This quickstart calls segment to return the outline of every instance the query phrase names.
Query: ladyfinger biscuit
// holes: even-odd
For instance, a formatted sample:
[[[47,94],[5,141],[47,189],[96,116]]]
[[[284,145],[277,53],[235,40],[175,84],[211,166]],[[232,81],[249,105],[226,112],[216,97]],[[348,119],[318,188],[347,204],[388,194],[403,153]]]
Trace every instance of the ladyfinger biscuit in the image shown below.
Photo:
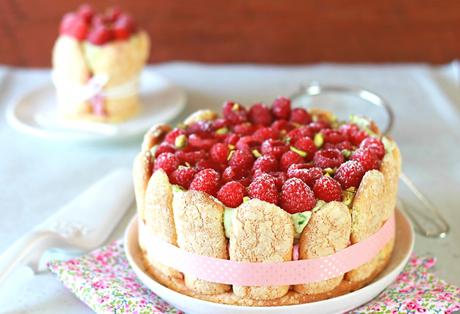
[[[351,228],[351,218],[349,210],[347,206],[340,202],[333,201],[325,204],[318,210],[313,213],[308,223],[301,234],[299,242],[299,255],[300,259],[308,259],[331,255],[347,247],[349,243]],[[314,294],[323,293],[332,290],[339,285],[343,278],[343,274],[334,278],[323,281],[294,286],[294,290],[303,294]]]
[[[224,259],[228,259],[227,243],[223,223],[224,207],[212,199],[206,194],[199,191],[190,190],[188,191],[175,193],[173,201],[174,220],[176,225],[177,241],[179,247],[187,251],[200,255]],[[230,285],[214,283],[198,279],[191,274],[184,274],[185,284],[188,288],[197,293],[206,294],[219,294],[232,290]]]
[[[200,121],[206,121],[213,120],[217,118],[217,114],[213,111],[209,110],[198,110],[186,118],[184,122],[185,125],[188,126]]]
[[[144,209],[144,213],[147,229],[154,235],[163,240],[172,244],[177,245],[177,237],[175,228],[172,204],[173,198],[172,186],[169,182],[168,176],[162,169],[158,169],[152,175],[148,183],[146,192]],[[167,275],[175,277],[181,277],[181,275],[178,271],[160,264],[158,262],[152,261],[152,263]]]
[[[146,151],[144,152],[140,152],[136,157],[134,161],[133,170],[133,178],[135,194],[137,209],[140,217],[145,224],[144,206],[145,200],[145,195],[148,183],[152,174],[153,164],[151,151]]]
[[[165,124],[156,124],[150,128],[144,136],[142,145],[142,149],[143,151],[147,151],[149,150],[156,145],[158,145],[163,139],[167,132],[171,131],[171,127]]]
[[[401,159],[400,152],[396,144],[397,143],[392,142],[392,148],[390,152],[386,153],[383,159],[381,166],[381,171],[383,174],[385,182],[385,187],[383,203],[384,203],[384,220],[386,220],[391,216],[394,211],[396,205],[397,197],[398,186],[401,169]]]
[[[292,258],[292,253],[294,234],[294,229],[289,214],[277,206],[257,199],[251,199],[237,207],[232,218],[232,231],[230,239],[230,260],[249,262],[275,262],[290,261]],[[233,291],[239,298],[247,298],[259,300],[267,300],[281,297],[288,292],[290,286],[267,286],[259,287],[239,286],[233,285]]]
[[[353,201],[351,213],[352,220],[351,239],[352,244],[357,243],[366,239],[380,229],[384,222],[384,188],[385,180],[382,173],[376,170],[369,170],[364,176],[357,191]],[[347,273],[345,278],[351,281],[358,281],[371,275],[377,267],[377,255],[373,260]]]

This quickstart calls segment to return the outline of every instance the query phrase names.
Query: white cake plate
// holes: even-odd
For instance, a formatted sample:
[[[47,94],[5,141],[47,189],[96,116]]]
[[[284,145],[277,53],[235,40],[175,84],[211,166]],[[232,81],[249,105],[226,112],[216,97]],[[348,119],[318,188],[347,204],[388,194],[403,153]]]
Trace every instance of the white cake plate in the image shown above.
[[[98,122],[66,120],[58,116],[55,89],[51,81],[45,85],[25,93],[9,106],[7,110],[7,120],[11,126],[20,131],[35,136],[53,139],[60,139],[68,141],[83,141],[120,139],[142,134],[154,124],[162,122],[169,122],[178,116],[185,107],[186,99],[185,92],[159,75],[144,71],[140,79],[140,95],[142,106],[141,113],[127,121],[116,123],[102,123]]]
[[[181,294],[162,285],[153,279],[145,270],[143,266],[141,254],[138,244],[138,233],[137,214],[132,220],[128,226],[125,234],[124,242],[125,252],[129,262],[140,280],[150,289],[156,294],[167,302],[186,313],[193,313],[212,314],[216,313],[225,314],[285,313],[288,314],[313,313],[317,314],[340,313],[348,311],[366,303],[373,299],[395,280],[398,275],[403,269],[410,257],[413,249],[414,241],[414,234],[412,226],[407,217],[400,211],[396,209],[396,240],[394,250],[390,262],[382,273],[370,284],[356,291],[337,297],[321,301],[297,305],[264,307],[255,307],[228,305],[210,302],[197,299]]]

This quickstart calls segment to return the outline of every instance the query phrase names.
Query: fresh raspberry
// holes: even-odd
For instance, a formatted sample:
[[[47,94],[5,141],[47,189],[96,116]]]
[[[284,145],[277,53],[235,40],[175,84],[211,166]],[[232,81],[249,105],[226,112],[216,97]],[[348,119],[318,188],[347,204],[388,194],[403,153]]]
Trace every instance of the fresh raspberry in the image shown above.
[[[349,141],[350,139],[352,134],[360,131],[359,128],[356,124],[342,124],[338,129]]]
[[[297,149],[306,153],[305,159],[308,161],[312,160],[314,155],[317,150],[317,149],[312,139],[308,137],[303,137],[298,139],[293,142],[293,146]]]
[[[322,120],[318,120],[320,121],[310,122],[312,123],[308,124],[308,128],[309,128],[311,132],[316,133],[317,133],[324,129],[329,128],[329,124],[326,122]]]
[[[180,164],[180,162],[178,158],[172,153],[167,152],[161,154],[155,159],[154,168],[156,170],[161,168],[162,169],[168,174],[172,173],[173,171],[177,169]]]
[[[220,176],[218,172],[212,169],[205,169],[198,172],[194,177],[191,183],[189,188],[192,190],[201,191],[205,192],[213,196],[215,196],[219,188]]]
[[[238,135],[231,133],[225,138],[224,143],[228,145],[236,145],[240,138]]]
[[[204,151],[203,150],[199,150],[197,151],[193,151],[189,152],[183,151],[178,151],[177,150],[176,155],[182,163],[187,163],[191,165],[194,165],[200,160],[206,159],[208,154]]]
[[[274,116],[279,119],[283,119],[288,120],[290,116],[291,110],[291,100],[285,97],[278,97],[274,102],[272,106],[272,111]]]
[[[106,14],[107,18],[112,22],[116,21],[122,14],[122,13],[121,9],[117,6],[116,6],[109,8]]]
[[[361,130],[356,132],[355,132],[350,135],[350,139],[351,143],[355,145],[356,146],[360,145],[361,142],[368,136],[366,132]]]
[[[346,140],[347,138],[343,133],[338,130],[330,129],[324,129],[320,132],[323,134],[324,142],[326,143],[337,144]]]
[[[296,178],[300,179],[304,182],[311,187],[313,187],[315,181],[323,175],[323,172],[321,168],[312,166],[313,165],[305,164],[293,164],[295,165],[291,165],[288,169],[287,174],[289,178]]]
[[[279,136],[279,132],[269,127],[263,127],[254,132],[252,136],[255,139],[261,142],[262,142],[267,139],[277,139]]]
[[[241,169],[237,169],[230,166],[227,166],[222,173],[222,181],[224,182],[228,182],[232,181],[239,180],[243,177],[246,172]]]
[[[218,163],[225,164],[227,163],[228,153],[229,155],[229,150],[228,145],[221,143],[217,143],[212,146],[212,147],[210,151],[210,156],[213,161]]]
[[[155,158],[157,158],[160,154],[168,152],[169,153],[175,153],[175,149],[170,144],[166,143],[161,143],[160,146],[159,144],[155,150]]]
[[[211,122],[213,129],[217,130],[221,128],[228,127],[229,125],[227,121],[225,119],[221,118],[217,118]]]
[[[280,119],[281,120],[277,120],[272,123],[271,128],[279,133],[284,132],[288,132],[294,129],[295,127],[293,124],[286,120]]]
[[[238,207],[243,201],[243,197],[245,196],[245,188],[240,182],[232,181],[227,183],[221,187],[217,194],[217,198],[225,205],[232,208]]]
[[[304,127],[297,128],[290,131],[287,135],[287,136],[290,140],[292,144],[293,143],[298,139],[304,137],[314,138],[313,137],[314,135],[310,128],[307,126],[302,126]]]
[[[192,146],[201,149],[209,150],[217,141],[216,139],[212,138],[203,138],[196,134],[190,134],[188,138],[188,143]]]
[[[170,176],[170,180],[172,184],[176,184],[186,189],[188,189],[197,171],[196,169],[188,167],[179,167],[179,168],[172,172]]]
[[[245,108],[239,104],[231,101],[228,101],[224,103],[223,110],[223,114],[224,118],[232,124],[234,125],[248,121],[247,120],[247,113],[246,108]]]
[[[225,165],[220,164],[208,159],[202,159],[197,162],[195,166],[198,170],[202,170],[210,168],[211,169],[213,169],[219,172],[221,172],[225,166]]]
[[[254,136],[243,136],[245,137],[241,137],[236,144],[236,148],[240,150],[247,150],[251,151],[254,148],[258,148],[256,147],[260,146],[260,141],[255,140],[253,137]]]
[[[267,126],[271,125],[273,118],[272,114],[269,108],[263,104],[262,103],[258,103],[251,106],[251,107],[249,111],[249,121],[250,121],[254,124],[258,124],[262,125]]]
[[[78,12],[77,14],[88,24],[90,23],[92,18],[94,15],[94,11],[92,7],[88,4],[84,4],[79,7]]]
[[[336,144],[336,148],[342,151],[343,150],[347,150],[352,151],[353,149],[353,144],[352,146],[351,142],[347,141],[343,141],[343,142]]]
[[[323,176],[317,180],[314,185],[313,190],[316,198],[327,202],[334,201],[342,201],[342,190],[340,185],[337,181],[330,177],[326,176]]]
[[[359,148],[366,148],[373,152],[380,159],[384,158],[385,153],[385,149],[384,145],[380,139],[373,137],[367,137],[367,138],[363,140],[360,144]]]
[[[84,40],[87,36],[89,28],[84,18],[81,17],[74,13],[69,13],[64,16],[61,22],[60,29],[60,34],[63,34],[74,37],[78,40]]]
[[[239,135],[243,135],[241,136],[253,134],[256,129],[256,127],[252,124],[248,122],[246,122],[244,123],[238,124],[233,127],[233,132]]]
[[[313,209],[316,203],[316,200],[314,194],[308,185],[301,180],[297,178],[290,178],[283,184],[281,194],[281,207],[286,211],[291,214],[305,211],[309,211]]]
[[[254,179],[251,183],[248,188],[248,195],[252,198],[257,198],[264,201],[274,204],[278,204],[278,192],[275,180],[272,176],[264,173],[262,173]]]
[[[245,176],[238,180],[239,184],[240,182],[244,187],[248,187],[252,181],[252,178],[249,176]]]
[[[291,122],[300,124],[305,125],[311,122],[312,122],[312,120],[311,116],[305,109],[301,108],[295,108],[291,111],[290,120]]]
[[[270,155],[264,155],[256,159],[256,161],[255,161],[252,169],[254,172],[259,171],[267,173],[275,171],[279,170],[278,169],[278,163],[277,159]]]
[[[360,162],[363,167],[366,171],[374,169],[379,169],[381,161],[380,160],[374,152],[367,148],[359,148],[351,155],[350,160],[354,160]]]
[[[87,37],[88,37],[88,41],[95,45],[103,45],[108,42],[112,40],[113,36],[113,34],[112,30],[107,27],[103,25],[101,25],[93,28],[89,33]]]
[[[234,168],[239,168],[247,170],[252,168],[252,166],[254,162],[254,157],[250,151],[248,150],[240,150],[238,149],[233,152],[229,161],[229,165],[233,167]]]
[[[214,129],[212,121],[198,121],[198,122],[191,124],[187,129],[187,134],[195,134],[199,136],[199,137],[208,138],[211,136]]]
[[[165,142],[169,143],[169,144],[174,146],[176,138],[180,135],[182,135],[186,134],[185,130],[177,128],[176,128],[171,131],[165,136],[164,141]]]
[[[117,39],[127,39],[135,32],[137,27],[136,26],[134,20],[131,16],[126,14],[122,14],[116,19],[113,25],[114,32],[116,40]]]
[[[316,152],[313,159],[315,166],[317,166],[324,169],[325,168],[334,168],[340,166],[344,161],[344,157],[341,152],[340,150],[333,148],[331,149],[324,149]]]
[[[261,146],[261,152],[265,155],[271,155],[275,157],[277,159],[281,158],[282,155],[289,150],[289,147],[283,142],[279,140],[268,139],[263,142]]]
[[[282,190],[281,189],[284,183],[288,178],[287,174],[284,172],[278,171],[280,172],[271,172],[270,175],[275,179],[275,183],[277,187],[278,190]]]
[[[280,166],[281,170],[286,171],[287,171],[290,166],[294,164],[300,164],[304,162],[304,158],[297,153],[296,153],[292,151],[286,151],[282,156],[280,160]]]
[[[344,163],[338,168],[334,176],[334,177],[341,185],[344,190],[350,187],[358,187],[361,181],[361,180],[365,173],[365,169],[363,167],[359,162],[351,160]]]

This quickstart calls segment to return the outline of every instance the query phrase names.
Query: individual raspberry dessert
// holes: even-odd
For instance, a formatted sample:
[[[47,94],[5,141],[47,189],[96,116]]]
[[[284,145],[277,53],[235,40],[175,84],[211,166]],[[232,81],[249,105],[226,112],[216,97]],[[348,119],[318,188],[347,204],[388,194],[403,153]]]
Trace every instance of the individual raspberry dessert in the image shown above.
[[[68,118],[87,119],[108,122],[114,122],[124,120],[136,114],[140,109],[138,93],[138,86],[139,76],[149,56],[150,42],[147,33],[138,27],[132,16],[115,7],[109,9],[103,13],[97,13],[88,5],[83,5],[75,12],[70,12],[63,16],[59,31],[59,36],[54,45],[52,58],[53,70],[53,80],[56,87],[59,112]]]
[[[365,239],[375,233],[392,216],[395,206],[400,166],[399,150],[394,141],[381,135],[376,125],[366,118],[354,116],[348,121],[339,121],[332,113],[316,109],[292,108],[290,98],[278,97],[270,107],[259,102],[248,108],[230,100],[224,103],[221,117],[209,110],[195,112],[175,129],[165,125],[155,125],[145,135],[141,153],[136,158],[133,172],[140,223],[154,236],[193,253],[219,258],[247,262],[291,261],[294,256],[305,259],[327,256]],[[194,278],[192,274],[183,274],[157,262],[149,254],[146,234],[139,234],[140,246],[144,251],[146,266],[155,278],[168,287],[201,299],[223,303],[260,306],[296,304],[319,300],[357,289],[371,281],[384,267],[392,252],[393,241],[387,244],[373,260],[341,276],[312,284],[269,287],[241,287],[208,282]]]

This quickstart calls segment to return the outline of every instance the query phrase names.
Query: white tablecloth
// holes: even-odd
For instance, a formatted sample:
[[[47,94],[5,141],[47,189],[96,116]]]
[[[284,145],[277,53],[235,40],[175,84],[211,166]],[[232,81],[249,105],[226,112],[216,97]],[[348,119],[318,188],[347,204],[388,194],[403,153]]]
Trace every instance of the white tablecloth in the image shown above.
[[[400,145],[404,161],[404,171],[431,197],[451,223],[453,229],[447,240],[427,239],[417,235],[415,247],[416,254],[436,256],[439,260],[436,271],[439,276],[460,286],[460,211],[458,207],[460,187],[460,88],[456,63],[437,69],[424,65],[352,65],[327,65],[284,67],[244,65],[208,65],[184,63],[169,63],[147,68],[167,77],[186,90],[188,96],[187,113],[203,107],[218,108],[225,99],[234,99],[244,104],[249,104],[260,100],[269,102],[279,95],[289,95],[298,88],[299,83],[312,80],[329,83],[358,85],[372,90],[382,95],[392,104],[397,117],[393,135]],[[4,112],[6,106],[22,93],[50,81],[49,70],[29,70],[0,67],[0,198],[1,202],[0,237],[0,252],[20,236],[50,215],[58,208],[77,195],[93,182],[116,167],[130,167],[134,156],[139,148],[140,138],[116,144],[79,144],[48,141],[19,133],[6,124]],[[83,313],[92,311],[67,291],[50,273],[31,277],[21,286],[0,295],[0,312],[17,313]],[[131,211],[111,238],[120,237]]]

